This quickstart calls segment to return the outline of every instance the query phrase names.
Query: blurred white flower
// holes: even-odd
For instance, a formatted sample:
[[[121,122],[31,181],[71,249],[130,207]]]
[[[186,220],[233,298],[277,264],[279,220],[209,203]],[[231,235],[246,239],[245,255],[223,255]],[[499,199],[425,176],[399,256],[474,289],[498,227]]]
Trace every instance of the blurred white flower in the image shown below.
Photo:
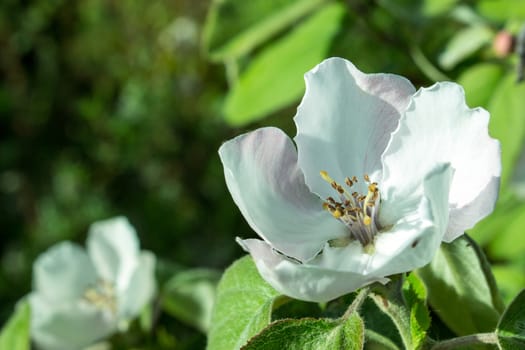
[[[445,82],[415,91],[411,83],[403,77],[390,74],[364,74],[348,61],[337,57],[323,62],[305,75],[306,91],[295,118],[297,128],[296,145],[278,128],[263,128],[240,136],[223,144],[219,151],[228,187],[235,202],[250,225],[262,239],[237,240],[253,257],[260,273],[277,291],[295,298],[312,301],[327,301],[375,281],[387,282],[386,276],[412,270],[430,262],[442,241],[451,241],[492,211],[497,195],[501,168],[499,143],[488,135],[488,113],[480,108],[470,109],[466,106],[463,89],[457,84]]]
[[[33,291],[29,296],[31,308],[31,335],[39,349],[68,350],[81,349],[119,330],[125,329],[129,321],[136,317],[145,305],[152,300],[155,290],[154,268],[156,259],[152,253],[139,250],[139,243],[135,231],[126,218],[119,217],[94,223],[90,228],[87,240],[87,251],[74,243],[66,242],[59,243],[38,257],[33,266]]]
[[[162,31],[158,39],[162,47],[166,49],[173,50],[179,49],[182,46],[193,46],[198,44],[199,33],[198,32],[198,26],[194,19],[182,16],[174,19],[169,26]]]

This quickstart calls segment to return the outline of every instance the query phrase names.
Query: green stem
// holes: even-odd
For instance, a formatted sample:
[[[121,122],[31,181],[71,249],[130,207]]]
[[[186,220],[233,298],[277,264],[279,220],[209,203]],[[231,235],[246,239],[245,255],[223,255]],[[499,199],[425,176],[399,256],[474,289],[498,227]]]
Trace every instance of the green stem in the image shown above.
[[[436,81],[444,81],[451,79],[448,77],[432,64],[428,58],[424,54],[422,50],[416,44],[412,44],[410,47],[409,53],[415,63],[425,76],[431,80]]]
[[[350,317],[352,313],[358,311],[361,306],[366,299],[371,289],[369,286],[365,286],[367,287],[362,288],[357,295],[342,317],[341,318],[342,320],[346,320]]]
[[[450,339],[439,342],[432,346],[430,350],[444,350],[453,349],[464,346],[468,345],[481,344],[497,344],[498,342],[496,333],[482,333],[465,336]]]
[[[226,75],[228,86],[231,89],[236,83],[238,79],[239,75],[239,71],[238,62],[233,58],[224,62],[226,70]]]
[[[405,278],[401,275],[391,277],[392,280],[385,286],[379,284],[370,295],[371,297],[379,308],[381,310],[389,316],[397,328],[403,343],[406,349],[413,349],[411,329],[410,328],[410,312],[406,305],[402,292],[402,285]]]

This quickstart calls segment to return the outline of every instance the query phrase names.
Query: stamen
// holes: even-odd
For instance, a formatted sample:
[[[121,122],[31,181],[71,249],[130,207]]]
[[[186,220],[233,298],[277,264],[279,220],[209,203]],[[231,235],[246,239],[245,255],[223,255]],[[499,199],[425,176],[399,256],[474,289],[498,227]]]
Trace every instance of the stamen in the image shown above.
[[[349,229],[350,237],[359,241],[362,245],[365,252],[369,254],[373,253],[374,249],[373,245],[375,237],[381,228],[377,223],[378,207],[380,196],[377,182],[370,182],[370,177],[366,173],[363,177],[367,187],[367,191],[366,195],[361,194],[356,191],[351,192],[331,178],[326,171],[322,170],[320,174],[324,181],[328,182],[332,188],[336,191],[339,201],[329,196],[323,204],[323,209],[327,211],[336,219],[342,222]],[[356,176],[345,177],[344,183],[348,189],[352,188],[358,181]]]
[[[102,310],[108,310],[114,315],[116,314],[117,304],[116,296],[113,284],[109,282],[104,280],[99,280],[96,285],[89,288],[84,292],[83,299],[87,302],[92,305],[96,308]]]
[[[322,179],[329,183],[331,183],[335,181],[330,177],[326,171],[320,171],[320,176],[321,174]]]

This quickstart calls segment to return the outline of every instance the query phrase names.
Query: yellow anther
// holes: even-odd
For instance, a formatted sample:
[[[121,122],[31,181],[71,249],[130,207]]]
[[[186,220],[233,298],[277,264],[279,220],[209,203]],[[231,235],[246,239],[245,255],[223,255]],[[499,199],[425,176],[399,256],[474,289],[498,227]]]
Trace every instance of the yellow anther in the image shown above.
[[[370,179],[368,174],[364,174],[364,176],[363,176],[366,182],[370,182]]]
[[[354,186],[353,185],[353,181],[348,177],[346,177],[345,180],[346,185],[348,185],[350,187]]]
[[[377,183],[373,183],[368,186],[368,190],[373,193],[377,191]]]
[[[100,294],[94,289],[89,288],[91,289],[86,290],[84,294],[84,297],[89,301],[93,303],[94,303],[100,300]]]
[[[366,215],[365,217],[364,215],[363,222],[366,226],[369,226],[371,224],[371,220],[372,221],[370,216]]]
[[[333,211],[332,210],[332,214],[335,219],[336,217],[336,219],[341,217],[342,216],[342,212],[338,209],[337,209]]]
[[[324,180],[330,183],[334,182],[334,180],[330,177],[326,171],[322,170],[321,172],[320,170],[320,175],[322,178]]]
[[[323,205],[322,206],[324,210],[328,210],[329,208],[329,204],[327,202],[323,202]]]

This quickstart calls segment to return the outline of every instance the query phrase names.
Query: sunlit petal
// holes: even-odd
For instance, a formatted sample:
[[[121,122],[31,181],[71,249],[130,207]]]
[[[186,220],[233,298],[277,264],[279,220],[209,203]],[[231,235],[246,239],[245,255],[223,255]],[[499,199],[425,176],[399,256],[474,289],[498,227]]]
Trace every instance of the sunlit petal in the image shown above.
[[[344,227],[322,209],[322,201],[305,187],[303,174],[297,165],[297,154],[292,142],[283,132],[275,128],[262,128],[250,133],[242,135],[223,144],[219,151],[224,168],[226,182],[235,202],[254,231],[283,253],[303,261],[311,258],[317,254],[327,240],[345,235]]]
[[[354,290],[360,287],[377,281],[386,282],[385,278],[373,278],[356,273],[309,265],[299,264],[289,260],[273,251],[271,247],[263,241],[254,239],[238,241],[252,256],[260,273],[266,281],[281,293],[300,300],[319,302],[330,300]]]
[[[492,211],[495,202],[501,169],[499,143],[488,135],[488,113],[480,108],[470,109],[466,106],[463,88],[453,83],[437,83],[431,87],[419,90],[414,96],[406,112],[401,119],[399,128],[395,131],[383,157],[384,165],[383,181],[385,201],[398,201],[419,187],[422,178],[436,163],[450,163],[454,170],[454,176],[450,191],[449,204],[451,209],[450,216],[451,226],[447,234],[447,241],[455,238]]]
[[[396,128],[400,117],[415,90],[411,83],[403,77],[391,74],[365,74],[360,71],[349,61],[339,58],[333,58],[324,61],[305,75],[306,92],[296,114],[297,135],[294,140],[297,144],[299,155],[299,165],[305,175],[307,185],[316,193],[325,198],[331,195],[330,188],[319,176],[319,170],[325,170],[339,183],[347,176],[362,176],[367,173],[374,181],[378,181],[381,170],[380,158],[388,142],[390,135]]]

